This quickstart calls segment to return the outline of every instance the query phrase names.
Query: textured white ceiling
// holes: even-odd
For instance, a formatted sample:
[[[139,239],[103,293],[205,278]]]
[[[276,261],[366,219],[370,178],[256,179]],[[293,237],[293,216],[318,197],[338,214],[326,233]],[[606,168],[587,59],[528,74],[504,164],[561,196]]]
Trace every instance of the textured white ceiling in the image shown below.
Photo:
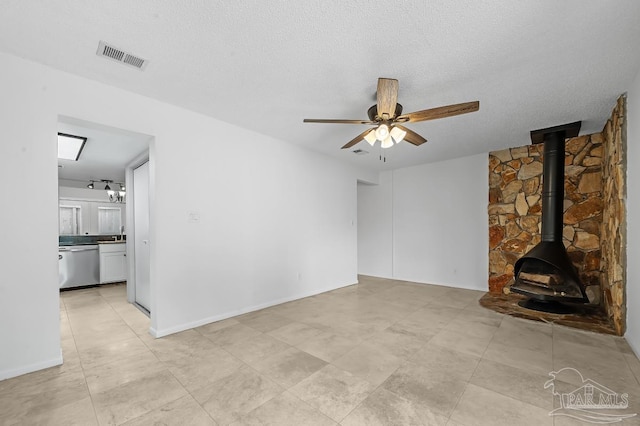
[[[65,160],[58,159],[58,180],[71,180],[82,181],[76,186],[83,187],[91,180],[99,181],[105,179],[121,182],[125,182],[125,167],[134,160],[148,150],[149,146],[150,136],[86,122],[68,117],[59,117],[58,132],[80,136],[88,138],[77,161]]]
[[[640,1],[564,0],[495,1],[447,0],[407,0],[396,2],[365,0],[211,1],[143,0],[3,0],[0,4],[0,50],[210,115],[219,119],[374,169],[393,168],[473,154],[529,143],[528,131],[582,119],[584,133],[600,131],[618,96],[624,92],[640,68]],[[365,142],[355,146],[374,152],[360,157],[340,147],[367,127],[353,125],[303,124],[302,118],[341,118],[366,119],[366,109],[373,104],[377,77],[397,78],[400,83],[399,100],[406,112],[479,99],[480,111],[472,114],[407,125],[430,141],[419,148],[405,143],[385,151],[387,163],[378,161],[378,147],[372,150]],[[94,55],[100,39],[151,61],[143,73]]]

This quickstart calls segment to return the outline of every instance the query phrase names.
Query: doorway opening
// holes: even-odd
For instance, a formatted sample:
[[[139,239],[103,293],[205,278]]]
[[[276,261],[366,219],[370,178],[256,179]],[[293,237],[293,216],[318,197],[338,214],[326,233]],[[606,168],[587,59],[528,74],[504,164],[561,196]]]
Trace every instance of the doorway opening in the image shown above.
[[[75,159],[58,159],[59,235],[59,248],[72,245],[95,247],[97,275],[90,280],[74,282],[72,287],[80,289],[92,285],[103,285],[126,281],[126,300],[139,308],[148,316],[152,316],[150,270],[150,250],[146,256],[140,256],[135,237],[140,230],[146,234],[145,242],[149,246],[150,188],[151,174],[146,175],[146,195],[139,189],[138,198],[146,196],[146,214],[134,214],[134,203],[136,180],[132,171],[144,163],[148,167],[150,162],[149,149],[154,140],[152,136],[66,116],[58,116],[58,133],[86,138],[82,151]],[[137,289],[138,282],[144,282],[145,289]],[[147,276],[146,280],[136,279]]]

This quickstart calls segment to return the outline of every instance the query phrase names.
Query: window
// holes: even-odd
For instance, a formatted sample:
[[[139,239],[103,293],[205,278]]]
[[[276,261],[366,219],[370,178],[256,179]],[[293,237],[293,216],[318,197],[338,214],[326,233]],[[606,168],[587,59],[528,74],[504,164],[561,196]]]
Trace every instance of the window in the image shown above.
[[[59,235],[79,235],[81,232],[81,206],[75,206],[61,205],[59,208]]]
[[[121,227],[121,207],[98,207],[98,230],[99,234],[119,234]]]

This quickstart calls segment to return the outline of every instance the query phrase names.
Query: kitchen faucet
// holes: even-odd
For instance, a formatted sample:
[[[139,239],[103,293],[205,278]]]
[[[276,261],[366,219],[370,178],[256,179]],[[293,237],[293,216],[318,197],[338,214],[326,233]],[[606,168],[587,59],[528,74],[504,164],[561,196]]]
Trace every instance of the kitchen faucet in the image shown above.
[[[124,241],[123,236],[125,228],[123,224],[120,228],[120,234],[118,237],[117,235],[113,236],[115,242],[116,241]]]

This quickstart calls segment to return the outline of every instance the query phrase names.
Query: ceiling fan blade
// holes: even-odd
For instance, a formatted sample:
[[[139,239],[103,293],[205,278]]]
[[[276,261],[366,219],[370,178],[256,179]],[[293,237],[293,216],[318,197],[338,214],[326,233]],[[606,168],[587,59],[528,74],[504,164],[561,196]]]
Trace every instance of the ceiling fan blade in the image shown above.
[[[427,140],[418,134],[407,128],[403,126],[397,124],[393,127],[397,127],[406,132],[406,134],[403,140],[412,144],[416,146],[418,146],[426,142],[427,142]]]
[[[342,147],[341,149],[346,149],[351,147],[364,140],[364,136],[371,131],[371,129],[367,129],[359,135],[343,146]]]
[[[377,94],[377,112],[379,117],[383,117],[384,114],[388,114],[388,120],[394,117],[396,108],[398,92],[398,80],[394,79],[380,78],[378,79]]]
[[[396,118],[396,121],[401,122],[416,122],[443,118],[478,111],[479,109],[479,100],[471,102],[456,104],[440,107],[404,114]]]
[[[374,125],[378,124],[377,122],[368,120],[354,120],[332,119],[303,119],[303,122],[308,123],[324,123],[347,124],[367,124]]]

